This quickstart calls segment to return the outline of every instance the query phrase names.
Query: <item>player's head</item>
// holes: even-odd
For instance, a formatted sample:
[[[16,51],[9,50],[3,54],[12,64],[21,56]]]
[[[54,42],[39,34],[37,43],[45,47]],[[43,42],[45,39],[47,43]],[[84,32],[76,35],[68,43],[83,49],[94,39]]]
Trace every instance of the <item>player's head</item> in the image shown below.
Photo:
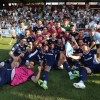
[[[94,29],[89,29],[89,36],[92,37],[94,36]]]
[[[25,30],[25,35],[26,37],[30,36],[30,30],[28,29]]]
[[[78,36],[80,37],[78,38],[83,38],[84,36],[84,31],[79,31]]]
[[[49,50],[49,46],[47,45],[48,44],[44,45],[43,49],[45,52]]]
[[[27,43],[26,38],[24,38],[20,40],[21,45],[25,45]]]
[[[84,42],[83,39],[79,39],[78,41],[78,45],[81,46],[85,43]]]
[[[64,18],[63,22],[64,20],[64,25],[68,25],[69,23],[69,19],[68,18]]]
[[[21,19],[19,22],[19,26],[22,28],[26,25],[24,23]]]
[[[62,43],[62,38],[58,38],[57,43],[60,44]]]
[[[82,48],[83,53],[87,53],[89,50],[89,46],[87,44],[83,44],[81,50]]]
[[[35,62],[32,60],[30,60],[27,66],[27,67],[31,69],[34,68]]]
[[[56,25],[56,27],[59,27],[57,28],[61,27],[61,23],[59,22],[57,22]]]
[[[70,28],[70,29],[72,32],[76,30],[76,29],[75,25],[71,25]]]
[[[53,41],[50,45],[50,49],[54,49],[55,47],[55,45]]]

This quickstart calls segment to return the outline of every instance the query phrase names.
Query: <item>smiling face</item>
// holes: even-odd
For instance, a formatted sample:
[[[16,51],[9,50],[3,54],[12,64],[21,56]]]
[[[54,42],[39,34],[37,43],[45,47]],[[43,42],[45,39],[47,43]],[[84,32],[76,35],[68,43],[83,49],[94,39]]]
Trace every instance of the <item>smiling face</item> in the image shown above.
[[[27,66],[27,67],[31,69],[34,68],[34,62],[32,61],[31,60]]]
[[[22,46],[26,44],[27,42],[25,38],[21,40],[21,44]]]
[[[21,28],[25,27],[24,26],[24,22],[21,22],[20,25]]]
[[[30,32],[27,28],[27,30],[25,30],[25,35],[26,37],[30,36]]]
[[[39,24],[37,25],[41,25],[42,23],[42,21],[40,19],[37,23]]]
[[[68,26],[69,24],[69,20],[65,19],[64,20],[64,26]]]
[[[70,29],[73,33],[74,32],[76,31],[76,27],[75,26],[71,26]]]
[[[56,26],[57,28],[61,27],[61,25],[59,21],[57,24],[56,22]]]
[[[79,46],[82,46],[84,44],[83,40],[79,40],[78,43]]]
[[[89,51],[89,47],[88,46],[84,44],[81,49],[82,49],[83,53],[87,53]]]
[[[93,37],[94,35],[94,31],[90,31],[89,34],[90,37]]]
[[[80,31],[78,35],[80,37],[78,38],[83,38],[84,36],[84,32],[82,31]]]

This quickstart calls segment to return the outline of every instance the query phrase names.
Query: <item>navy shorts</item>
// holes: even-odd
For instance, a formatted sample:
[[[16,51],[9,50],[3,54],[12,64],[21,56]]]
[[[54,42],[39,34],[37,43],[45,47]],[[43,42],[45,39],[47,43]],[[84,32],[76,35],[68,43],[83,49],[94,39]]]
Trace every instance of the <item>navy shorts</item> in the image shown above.
[[[9,84],[11,81],[11,75],[12,69],[7,69],[1,68],[0,71],[0,86],[4,85],[5,84]]]
[[[100,73],[100,64],[95,64],[94,67],[95,65],[93,72],[94,73]]]
[[[49,61],[48,63],[47,61],[45,65],[47,65],[52,68],[57,67],[57,65],[58,61]]]

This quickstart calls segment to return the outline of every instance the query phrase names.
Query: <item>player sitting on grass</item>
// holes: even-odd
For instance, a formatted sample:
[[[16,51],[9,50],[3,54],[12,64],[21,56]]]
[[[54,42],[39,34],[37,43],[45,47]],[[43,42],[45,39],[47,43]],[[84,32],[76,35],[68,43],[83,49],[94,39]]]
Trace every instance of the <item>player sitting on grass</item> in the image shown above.
[[[85,86],[84,82],[87,76],[87,74],[96,73],[100,73],[100,64],[94,64],[94,54],[99,53],[100,53],[100,49],[94,50],[90,50],[90,48],[85,44],[83,44],[82,47],[83,54],[81,56],[77,56],[71,55],[68,57],[75,59],[81,59],[83,63],[83,65],[86,67],[82,67],[81,71],[80,72],[80,79],[78,83],[73,83],[73,85],[75,88],[79,88],[83,89],[87,87]]]
[[[43,76],[43,80],[39,80],[38,83],[42,88],[46,90],[47,89],[48,89],[47,83],[48,81],[48,75],[51,69],[52,68],[56,66],[58,66],[58,62],[56,58],[57,54],[56,50],[52,51],[54,50],[49,50],[49,46],[47,45],[44,46],[44,51],[43,60],[45,63],[44,71]],[[75,75],[73,75],[70,69],[70,67],[67,62],[65,58],[63,62],[63,63],[69,75],[71,80],[74,79]]]

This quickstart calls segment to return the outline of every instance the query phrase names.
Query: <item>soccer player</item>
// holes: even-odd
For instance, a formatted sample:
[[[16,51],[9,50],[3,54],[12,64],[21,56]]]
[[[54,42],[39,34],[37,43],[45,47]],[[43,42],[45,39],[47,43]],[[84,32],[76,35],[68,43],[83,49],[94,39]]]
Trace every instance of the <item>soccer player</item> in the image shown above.
[[[84,31],[79,31],[78,35],[76,41],[77,39],[77,41],[81,39],[82,40],[84,40],[82,41],[88,45],[90,45],[91,41],[90,37],[86,37],[84,34]]]
[[[55,50],[49,50],[49,46],[48,45],[44,45],[43,49],[44,51],[44,55],[43,53],[42,59],[45,63],[44,71],[43,76],[43,80],[39,80],[38,83],[41,87],[45,89],[45,90],[48,89],[47,83],[48,81],[48,75],[50,71],[53,66],[56,66],[56,61],[57,63],[56,59],[57,53]]]
[[[38,80],[40,76],[41,72],[41,68],[39,65],[38,70],[38,72],[36,76],[33,70],[30,69],[34,68],[34,61],[30,61],[28,66],[27,67],[25,66],[19,66],[19,62],[14,62],[10,65],[15,69],[9,69],[1,68],[0,71],[0,86],[4,85],[5,84],[12,84],[10,85],[15,86],[25,82],[30,79],[35,83],[37,83]],[[21,78],[18,78],[19,77]]]
[[[9,54],[12,58],[12,59],[16,61],[20,60],[20,58],[24,56],[23,53],[24,52],[26,51],[26,47],[27,47],[26,43],[27,43],[25,38],[21,39],[23,40],[19,40],[21,41],[19,42],[14,45],[9,53]]]
[[[62,59],[63,57],[61,56],[62,58],[60,59],[59,63],[58,62],[57,58],[56,58],[58,54],[58,52],[56,52],[57,51],[52,49],[52,50],[49,50],[49,48],[48,45],[46,45],[44,46],[44,55],[43,55],[43,61],[45,61],[44,74],[43,74],[43,80],[39,80],[38,83],[42,88],[45,89],[45,90],[48,89],[47,82],[48,82],[49,71],[50,72],[51,68],[55,67],[54,67],[59,65],[59,63],[64,64],[65,67],[69,75],[71,80],[74,79],[75,76],[72,73],[70,69],[70,66],[68,64],[66,60],[66,59]],[[61,59],[63,60],[63,62],[60,62],[61,61]],[[52,47],[53,48],[53,45],[50,48]]]
[[[100,64],[94,64],[94,60],[93,62],[94,58],[94,54],[99,53],[100,53],[100,50],[99,49],[95,50],[90,50],[90,48],[85,44],[84,43],[82,47],[83,55],[82,56],[78,56],[70,55],[68,56],[74,59],[81,59],[83,63],[83,65],[86,67],[82,67],[80,74],[80,79],[78,83],[73,83],[73,85],[75,88],[79,88],[83,89],[87,87],[85,85],[84,82],[87,76],[87,74],[96,73],[100,73]]]
[[[95,31],[92,29],[89,31],[89,35],[93,42],[92,43],[94,46],[96,44],[97,49],[99,49],[100,47],[100,33]],[[98,59],[100,56],[100,54],[98,52],[97,55]]]
[[[65,45],[64,47],[65,41],[63,42],[62,38],[59,38],[57,39],[56,50],[63,51],[65,50]]]
[[[26,29],[25,32],[25,37],[27,41],[27,43],[31,42],[35,42],[35,37],[31,36],[30,30],[28,29]]]
[[[78,34],[78,32],[76,30],[76,26],[72,25],[70,27],[70,32],[69,32],[75,39]]]

